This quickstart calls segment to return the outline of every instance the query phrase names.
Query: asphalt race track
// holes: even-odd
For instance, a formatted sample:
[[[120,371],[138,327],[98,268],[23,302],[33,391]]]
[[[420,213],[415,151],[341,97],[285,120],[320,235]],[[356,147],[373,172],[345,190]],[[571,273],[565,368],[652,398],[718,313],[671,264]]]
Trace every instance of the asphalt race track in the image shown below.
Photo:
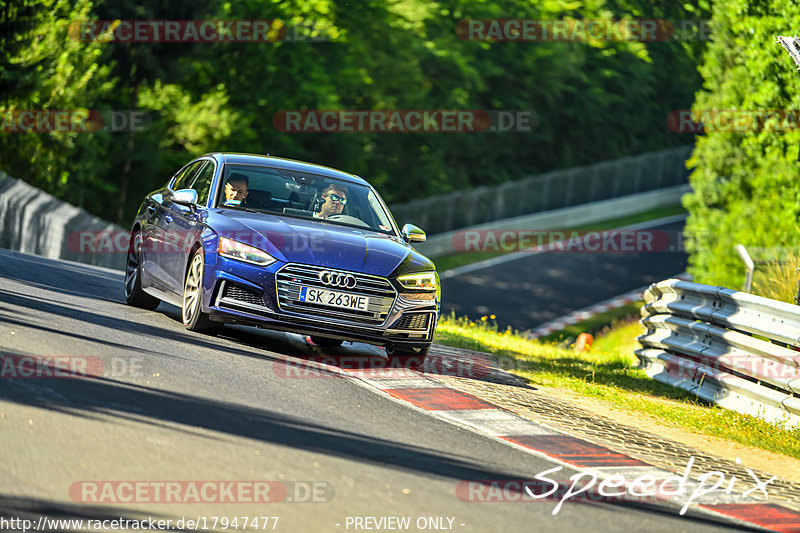
[[[408,531],[453,530],[467,532],[523,531],[730,531],[731,524],[691,512],[679,517],[676,505],[622,503],[568,502],[553,516],[557,501],[484,503],[459,499],[456,488],[464,480],[528,479],[557,465],[552,461],[389,397],[357,378],[322,372],[306,376],[288,370],[321,354],[298,336],[229,326],[220,338],[185,332],[176,308],[163,304],[155,313],[132,308],[122,302],[122,274],[114,271],[0,250],[0,356],[8,357],[75,357],[103,369],[96,377],[0,378],[0,480],[0,517],[99,519],[124,518],[205,519],[208,528],[213,517],[279,517],[275,531],[357,531],[378,523],[356,518],[411,517],[412,525],[422,516],[424,528],[412,527]],[[186,496],[177,503],[152,502],[129,488],[170,481],[184,483],[265,481],[280,497],[276,503],[248,503],[248,493],[220,503],[194,503]],[[327,354],[383,359],[382,350],[369,345],[346,345]],[[102,495],[107,487],[119,488],[109,500]],[[575,468],[562,470],[558,479],[567,480]]]
[[[494,314],[501,329],[508,325],[517,330],[525,331],[585,307],[684,272],[687,264],[687,255],[676,236],[683,230],[685,216],[629,227],[636,231],[654,231],[671,238],[670,248],[657,252],[639,251],[581,252],[567,251],[519,252],[480,264],[469,265],[442,274],[442,312],[478,319],[482,316]]]

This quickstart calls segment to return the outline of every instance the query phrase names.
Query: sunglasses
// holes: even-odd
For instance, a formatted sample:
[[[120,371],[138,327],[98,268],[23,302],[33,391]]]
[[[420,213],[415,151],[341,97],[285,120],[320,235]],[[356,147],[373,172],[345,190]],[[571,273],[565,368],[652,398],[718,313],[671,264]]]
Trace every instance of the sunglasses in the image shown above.
[[[347,201],[347,197],[342,197],[335,194],[330,194],[326,197],[329,198],[334,202],[338,202],[342,205],[346,205]]]

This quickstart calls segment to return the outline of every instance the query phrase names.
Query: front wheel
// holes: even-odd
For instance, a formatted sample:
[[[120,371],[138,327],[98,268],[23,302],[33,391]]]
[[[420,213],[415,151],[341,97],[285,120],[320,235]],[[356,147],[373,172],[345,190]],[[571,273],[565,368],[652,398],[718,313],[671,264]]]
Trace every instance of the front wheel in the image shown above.
[[[193,255],[188,267],[185,279],[182,309],[182,321],[186,328],[191,331],[202,332],[213,332],[219,328],[217,324],[210,320],[209,315],[203,312],[201,304],[202,294],[202,285],[204,269],[204,257],[202,249],[198,249]]]
[[[141,286],[141,252],[143,239],[140,231],[135,231],[131,236],[128,249],[124,282],[124,296],[127,304],[133,306],[145,309],[152,310],[156,309],[160,303],[159,299],[144,292]]]

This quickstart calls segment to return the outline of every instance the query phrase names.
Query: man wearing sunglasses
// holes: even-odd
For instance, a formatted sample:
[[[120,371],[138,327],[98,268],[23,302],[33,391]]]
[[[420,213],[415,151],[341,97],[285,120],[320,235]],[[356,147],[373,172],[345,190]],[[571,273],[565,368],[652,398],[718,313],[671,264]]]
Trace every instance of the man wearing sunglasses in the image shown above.
[[[320,198],[325,201],[321,205],[319,212],[313,214],[317,218],[327,218],[333,215],[337,215],[342,214],[344,207],[347,202],[347,189],[343,186],[335,184],[331,184],[322,191]]]

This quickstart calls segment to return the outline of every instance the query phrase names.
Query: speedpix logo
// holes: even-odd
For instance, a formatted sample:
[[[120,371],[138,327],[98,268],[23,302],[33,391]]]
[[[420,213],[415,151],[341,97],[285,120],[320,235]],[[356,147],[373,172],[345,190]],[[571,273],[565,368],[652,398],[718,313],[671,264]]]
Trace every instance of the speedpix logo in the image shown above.
[[[684,515],[692,504],[711,494],[724,495],[732,494],[735,489],[748,488],[741,495],[746,498],[753,494],[768,500],[767,486],[778,476],[763,480],[750,468],[746,468],[749,479],[738,479],[735,475],[728,478],[724,472],[713,471],[700,474],[695,482],[691,473],[696,458],[690,457],[682,474],[663,473],[669,477],[661,477],[648,473],[633,477],[616,474],[601,478],[602,473],[595,471],[580,471],[563,480],[551,477],[562,470],[562,465],[538,473],[533,479],[521,480],[468,480],[460,482],[456,488],[456,495],[461,501],[482,503],[499,502],[514,502],[525,503],[541,501],[558,501],[551,514],[557,515],[565,502],[571,501],[620,502],[624,501],[653,502],[677,499],[682,505],[679,514]]]

